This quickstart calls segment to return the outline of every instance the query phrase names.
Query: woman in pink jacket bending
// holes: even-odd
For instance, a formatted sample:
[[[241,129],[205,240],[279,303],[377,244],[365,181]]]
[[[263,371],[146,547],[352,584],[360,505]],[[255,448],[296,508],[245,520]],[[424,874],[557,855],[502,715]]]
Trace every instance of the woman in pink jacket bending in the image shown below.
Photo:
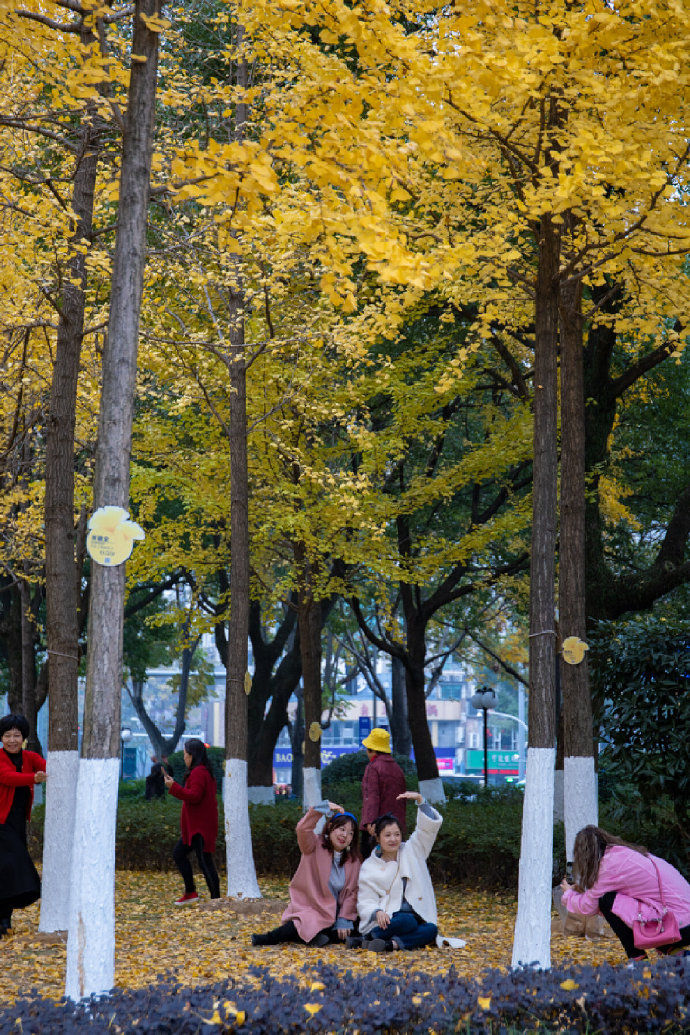
[[[586,915],[602,913],[621,942],[630,960],[644,960],[647,953],[634,944],[633,921],[641,914],[644,920],[657,920],[663,912],[660,891],[663,896],[663,905],[674,913],[680,929],[680,940],[657,948],[662,954],[679,953],[690,944],[690,884],[670,863],[649,853],[645,848],[627,843],[596,826],[590,825],[579,831],[574,842],[573,870],[576,882],[573,887],[564,880],[561,886],[563,891],[562,902],[570,912]]]
[[[275,945],[284,942],[298,942],[321,948],[332,941],[344,941],[352,929],[357,913],[357,891],[359,870],[361,864],[357,841],[357,820],[352,814],[345,812],[341,806],[327,802],[329,817],[320,836],[315,828],[324,815],[324,811],[310,808],[295,828],[302,857],[289,889],[290,902],[282,917],[282,925],[264,934],[252,934],[252,946]]]

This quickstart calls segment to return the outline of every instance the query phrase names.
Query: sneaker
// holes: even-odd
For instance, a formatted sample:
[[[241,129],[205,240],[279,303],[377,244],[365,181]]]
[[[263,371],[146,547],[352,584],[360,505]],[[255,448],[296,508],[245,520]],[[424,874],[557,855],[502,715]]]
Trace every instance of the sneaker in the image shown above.
[[[174,901],[174,906],[180,906],[189,905],[199,901],[199,895],[195,892],[185,892],[181,897]]]
[[[268,944],[264,935],[257,933],[252,933],[251,938],[251,946],[256,947],[264,946]]]
[[[392,951],[393,945],[391,941],[378,938],[374,938],[367,941],[365,944],[367,950],[379,953],[384,952]]]
[[[363,944],[363,940],[362,936],[348,936],[345,940],[345,946],[350,949],[355,949],[362,948]]]
[[[330,940],[329,936],[324,932],[320,932],[308,943],[310,947],[322,948],[329,944]]]

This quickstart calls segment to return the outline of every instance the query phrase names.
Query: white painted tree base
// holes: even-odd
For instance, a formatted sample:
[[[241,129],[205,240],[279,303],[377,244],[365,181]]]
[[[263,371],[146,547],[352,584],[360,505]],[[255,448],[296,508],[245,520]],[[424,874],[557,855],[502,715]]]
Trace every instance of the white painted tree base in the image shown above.
[[[579,830],[588,825],[598,825],[598,803],[597,780],[593,756],[571,756],[564,759],[564,796],[566,859],[572,863],[574,841]]]
[[[322,800],[321,769],[309,767],[303,769],[303,802],[305,809],[318,805]]]
[[[225,824],[227,876],[227,893],[230,898],[258,899],[262,897],[257,881],[253,855],[248,806],[247,761],[240,759],[226,759],[223,792]]]
[[[114,984],[115,915],[114,911],[115,841],[118,783],[120,762],[118,758],[99,759],[83,758],[79,761],[71,874],[64,873],[65,882],[71,886],[65,996],[74,1000],[109,992]]]
[[[555,748],[529,748],[527,754],[525,797],[523,809],[521,848],[519,868],[518,903],[513,946],[512,967],[535,966],[545,969],[551,968],[550,944],[551,934],[554,769]]]
[[[273,787],[271,787],[257,785],[248,787],[248,800],[250,804],[275,805],[275,793]]]
[[[429,780],[423,780],[419,781],[419,792],[423,795],[427,802],[434,804],[445,803],[446,798],[441,778],[437,777]]]
[[[39,931],[45,933],[67,930],[69,925],[69,875],[71,871],[79,759],[79,753],[75,751],[49,751],[46,760],[49,777],[46,783],[46,798],[42,876],[42,891],[39,926]]]

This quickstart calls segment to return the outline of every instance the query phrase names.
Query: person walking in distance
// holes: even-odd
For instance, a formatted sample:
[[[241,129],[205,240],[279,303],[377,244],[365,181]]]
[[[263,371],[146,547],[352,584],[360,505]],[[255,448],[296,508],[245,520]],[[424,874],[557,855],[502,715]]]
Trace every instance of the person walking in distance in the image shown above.
[[[367,859],[376,844],[375,823],[380,816],[391,813],[398,819],[404,840],[406,832],[406,799],[400,796],[405,795],[406,785],[404,773],[392,756],[390,742],[390,735],[387,730],[376,727],[362,742],[369,760],[362,779],[362,794],[363,800],[360,824],[362,832],[361,855]]]
[[[173,850],[173,857],[184,881],[184,894],[174,902],[176,906],[196,903],[199,898],[195,885],[189,855],[194,850],[212,899],[220,898],[219,878],[213,858],[218,828],[218,810],[216,794],[216,783],[208,758],[205,744],[198,738],[191,738],[185,742],[183,756],[187,772],[183,785],[179,785],[163,768],[163,779],[168,792],[182,801],[180,824],[181,836]]]

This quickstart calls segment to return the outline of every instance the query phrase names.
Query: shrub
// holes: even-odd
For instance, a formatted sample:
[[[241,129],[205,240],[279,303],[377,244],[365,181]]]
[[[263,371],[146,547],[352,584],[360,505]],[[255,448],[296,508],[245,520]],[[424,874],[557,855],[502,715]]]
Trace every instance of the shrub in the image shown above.
[[[357,1030],[363,1035],[385,1032],[427,1033],[471,1032],[480,1035],[502,1032],[522,1033],[531,1032],[595,1031],[600,1035],[627,1032],[687,1033],[690,1025],[690,1001],[685,994],[690,978],[690,960],[669,957],[642,972],[613,967],[568,966],[545,971],[529,968],[512,971],[487,970],[475,979],[460,978],[451,967],[446,975],[373,968],[367,975],[343,974],[338,968],[310,960],[309,977],[259,966],[253,968],[251,983],[241,984],[233,978],[208,986],[183,987],[164,977],[144,989],[121,991],[82,1002],[45,1000],[34,994],[21,998],[0,1013],[0,1033],[72,1033],[85,1029],[92,1035],[111,1032],[189,1035],[247,1030],[257,1035],[285,1035],[300,1032],[341,1032]]]
[[[457,798],[440,807],[444,815],[444,822],[429,860],[430,873],[435,880],[454,883],[470,883],[488,888],[515,888],[517,880],[523,795],[514,788],[478,789],[474,802]],[[119,801],[116,836],[116,866],[121,869],[174,870],[171,850],[179,835],[180,802],[167,795],[153,800],[125,796]],[[300,861],[294,829],[303,812],[301,802],[280,798],[274,806],[251,805],[250,812],[254,858],[258,874],[291,876]],[[361,790],[358,783],[342,784],[332,798],[356,815],[361,807]],[[31,826],[31,849],[35,858],[41,853],[43,807],[36,807]],[[562,833],[556,828],[554,848],[554,873],[562,869]],[[216,852],[219,862],[225,858],[222,803],[219,799],[220,824]],[[416,807],[411,803],[408,810],[408,829],[413,829]]]

